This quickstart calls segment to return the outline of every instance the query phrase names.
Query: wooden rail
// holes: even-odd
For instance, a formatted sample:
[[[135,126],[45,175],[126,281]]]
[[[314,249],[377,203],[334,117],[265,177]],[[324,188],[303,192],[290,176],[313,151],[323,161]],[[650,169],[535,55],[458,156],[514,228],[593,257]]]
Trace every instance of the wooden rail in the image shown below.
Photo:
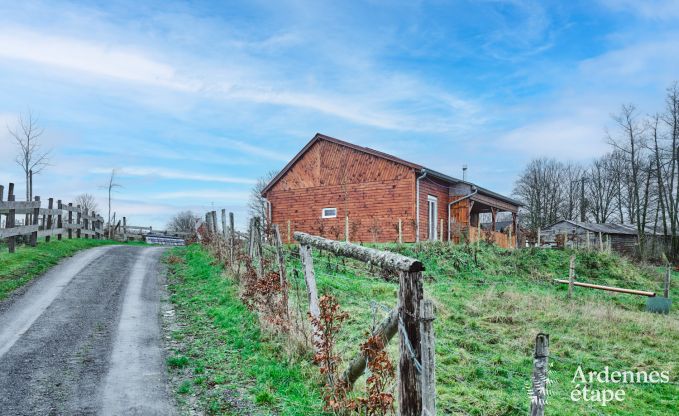
[[[53,198],[49,198],[44,202],[37,196],[34,201],[16,201],[14,193],[14,184],[10,183],[8,189],[7,200],[4,200],[4,186],[0,185],[0,218],[6,216],[4,229],[0,220],[0,239],[7,239],[9,252],[15,252],[17,237],[24,236],[24,241],[35,247],[38,238],[43,237],[49,242],[52,236],[60,240],[65,234],[69,238],[73,238],[73,229],[77,238],[84,237],[99,238],[103,237],[103,228],[104,220],[102,216],[83,208],[69,204],[62,204],[61,200],[57,201],[55,209]],[[24,215],[30,223],[20,226],[16,226],[16,215]],[[42,206],[46,202],[47,207]]]
[[[567,284],[571,283],[573,286],[577,286],[608,291],[620,293],[631,294],[650,297],[655,297],[656,293],[652,292],[637,290],[614,287],[580,282],[569,282],[569,280],[558,279],[554,279],[555,282],[563,284]]]

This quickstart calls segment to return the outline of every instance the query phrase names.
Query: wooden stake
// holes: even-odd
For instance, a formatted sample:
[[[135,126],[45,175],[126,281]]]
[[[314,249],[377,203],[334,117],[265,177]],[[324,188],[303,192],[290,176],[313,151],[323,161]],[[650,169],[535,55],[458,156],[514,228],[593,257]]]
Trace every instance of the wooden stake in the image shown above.
[[[71,239],[73,238],[72,228],[69,226],[73,224],[73,210],[72,212],[73,204],[71,203],[68,204],[69,209],[68,212],[68,221],[69,227],[67,231],[68,235],[68,238]]]
[[[46,228],[52,231],[53,227],[53,214],[52,216],[51,211],[53,208],[53,198],[48,198],[48,208],[51,212],[47,215]],[[45,238],[45,242],[49,242],[51,238],[48,234]]]
[[[398,240],[399,244],[401,244],[403,243],[402,226],[402,220],[400,217],[398,220]]]
[[[285,306],[286,316],[289,316],[288,307],[287,281],[286,274],[285,263],[285,259],[283,254],[281,237],[279,228],[277,223],[273,225],[274,236],[274,240],[279,268],[279,281],[281,288],[282,297],[284,306]]]
[[[292,234],[290,233],[292,232],[291,225],[291,220],[287,220],[287,242],[288,244],[291,243],[292,240],[291,239]]]
[[[430,415],[434,416],[436,413],[436,389],[435,366],[435,339],[433,327],[434,315],[434,305],[431,299],[425,299],[420,306],[420,321],[422,365],[422,373],[421,377],[422,383],[422,409],[423,415]]]
[[[347,214],[345,217],[345,240],[346,242],[350,242],[350,238],[349,231],[350,227],[349,226],[349,217]]]
[[[230,264],[233,266],[235,259],[234,260],[235,240],[235,235],[234,216],[233,212],[229,212],[229,228],[230,250]]]
[[[541,230],[542,229],[538,228],[537,233],[537,241],[536,245],[537,247],[541,247]]]
[[[30,240],[30,246],[32,247],[36,247],[37,243],[37,231],[35,231],[31,233]],[[38,225],[39,219],[39,207],[33,209],[33,225]],[[36,202],[40,202],[40,198],[41,197],[37,196],[34,198]]]
[[[604,251],[603,243],[603,239],[602,232],[600,232],[598,233],[599,241],[599,251],[602,252]]]
[[[76,236],[78,239],[81,238],[82,219],[82,215],[81,206],[77,204],[77,215],[76,222],[77,226],[76,231]]]
[[[399,371],[400,379],[398,384],[399,396],[399,407],[401,416],[422,416],[422,393],[420,379],[415,362],[421,362],[421,342],[419,322],[420,304],[423,297],[422,278],[422,272],[401,272],[399,276],[399,314],[400,352]]]
[[[549,339],[549,335],[540,333],[536,336],[532,378],[532,390],[530,412],[530,416],[544,416],[544,411],[546,396],[546,384],[548,373]]]
[[[586,247],[588,251],[590,248],[590,232],[588,231],[586,231]]]
[[[63,219],[62,208],[63,210],[62,201],[58,199],[57,203],[57,207],[59,211],[58,215],[57,216],[57,228],[62,230],[63,226]],[[60,231],[57,235],[57,240],[62,240],[62,234]]]
[[[222,235],[225,240],[227,237],[226,217],[226,211],[225,209],[221,209],[221,217],[222,231]]]
[[[14,228],[15,224],[16,217],[16,213],[15,209],[10,208],[9,213],[7,216],[5,228]],[[9,237],[7,242],[8,248],[9,253],[14,253],[16,245],[16,237],[14,236]],[[9,182],[7,200],[11,202],[11,201],[15,201],[14,188],[14,184]]]
[[[320,312],[318,295],[312,257],[311,246],[302,244],[300,244],[299,248],[301,263],[302,261],[304,275],[306,284],[309,303],[309,311],[312,317],[316,319],[320,318]]]
[[[669,264],[668,263],[665,275],[664,284],[664,297],[668,299],[669,299],[670,290],[671,270],[671,265]]]
[[[569,278],[568,295],[568,299],[572,299],[573,285],[575,277],[575,255],[571,255],[570,259],[569,272]]]

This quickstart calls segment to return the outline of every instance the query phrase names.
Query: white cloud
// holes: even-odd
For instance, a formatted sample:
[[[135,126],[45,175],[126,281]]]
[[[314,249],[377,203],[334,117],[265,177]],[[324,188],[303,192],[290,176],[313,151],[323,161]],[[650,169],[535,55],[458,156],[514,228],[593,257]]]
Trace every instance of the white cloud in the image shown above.
[[[257,180],[246,178],[241,178],[217,175],[202,174],[158,167],[148,167],[139,166],[135,167],[125,167],[116,171],[116,174],[121,177],[128,176],[137,176],[142,177],[146,176],[167,179],[189,180],[191,181],[212,182],[238,184],[255,184]],[[98,174],[110,174],[110,169],[95,168],[90,172]]]
[[[111,45],[72,38],[54,36],[20,28],[4,26],[0,30],[0,58],[27,61],[95,75],[127,81],[136,82],[184,91],[191,91],[196,89],[197,85],[177,76],[175,69],[171,66],[152,59],[140,52]]]
[[[282,154],[278,152],[261,147],[252,145],[241,141],[224,138],[219,139],[219,143],[227,146],[228,147],[239,151],[248,154],[261,157],[272,160],[288,162],[287,161],[292,158],[286,154]]]
[[[664,20],[679,18],[679,2],[675,0],[601,0],[604,5],[616,11],[628,11],[638,16],[651,19]]]

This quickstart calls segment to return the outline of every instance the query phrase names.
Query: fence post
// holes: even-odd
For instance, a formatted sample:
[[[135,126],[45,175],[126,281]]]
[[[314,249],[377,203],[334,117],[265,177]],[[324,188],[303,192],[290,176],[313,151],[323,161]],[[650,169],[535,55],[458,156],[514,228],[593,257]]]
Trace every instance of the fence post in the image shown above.
[[[218,234],[218,228],[216,211],[212,210],[211,213],[213,228],[213,233]]]
[[[538,228],[537,233],[537,238],[536,247],[541,247],[541,230],[542,229]]]
[[[600,232],[598,233],[599,241],[599,251],[603,252],[603,239],[602,232]]]
[[[72,239],[72,227],[71,227],[73,223],[73,210],[72,212],[73,205],[74,204],[70,203],[68,205],[69,208],[68,213],[68,221],[69,227],[67,231],[68,237],[70,239]]]
[[[348,215],[349,214],[345,215],[345,240],[346,242],[350,242],[350,236],[349,217]]]
[[[312,255],[311,246],[303,244],[299,244],[299,249],[301,262],[303,266],[303,270],[306,284],[309,303],[309,312],[313,318],[318,319],[320,315],[319,303]]]
[[[481,234],[481,227],[480,218],[478,218],[477,221],[477,250],[478,250],[480,246]]]
[[[402,416],[421,416],[422,410],[422,393],[420,381],[420,375],[421,345],[419,322],[420,304],[423,297],[422,272],[408,272],[402,271],[399,275],[399,317],[400,351],[399,371],[400,375],[399,386],[399,408]]]
[[[668,263],[665,275],[664,284],[664,298],[669,299],[670,288],[671,272],[671,265],[669,264]]]
[[[292,234],[291,233],[291,220],[287,220],[287,242],[290,243],[291,243],[292,240],[291,239]]]
[[[573,284],[575,276],[575,255],[571,255],[570,259],[569,270],[569,278],[568,295],[568,299],[572,299]]]
[[[532,378],[532,388],[531,401],[530,416],[544,416],[544,411],[547,389],[548,366],[549,346],[549,335],[541,333],[536,336]]]
[[[33,209],[33,225],[38,225],[39,221],[39,209],[40,211],[39,205],[38,207]],[[30,240],[30,246],[32,247],[36,247],[37,243],[37,235],[38,233],[39,232],[35,231],[31,233]],[[36,202],[40,202],[40,198],[39,196],[35,196],[34,198]]]
[[[51,212],[53,208],[53,198],[48,198],[48,209],[50,210],[47,216],[46,227],[48,229],[51,231],[53,227],[53,216]],[[51,235],[47,235],[45,238],[45,242],[49,242],[51,238]]]
[[[126,224],[126,217],[123,217],[123,241],[127,242],[127,237],[126,233],[127,229]]]
[[[229,229],[230,251],[230,263],[233,267],[234,262],[234,258],[235,240],[234,216],[233,212],[229,212]]]
[[[400,217],[398,220],[398,243],[401,244],[402,244],[403,240],[402,239],[402,220]]]
[[[222,231],[222,235],[225,240],[226,240],[227,236],[226,217],[226,211],[225,209],[221,209],[221,217]]]
[[[16,209],[10,208],[9,212],[6,219],[6,224],[5,228],[14,228],[16,215]],[[10,236],[7,243],[9,253],[14,253],[16,245],[16,236]],[[14,183],[9,183],[7,200],[11,202],[11,201],[15,201],[14,188]]]
[[[63,220],[62,213],[63,215],[62,208],[62,201],[58,199],[57,204],[58,213],[57,218],[57,227],[60,231],[57,235],[57,240],[62,240],[62,233],[61,229],[63,228]]]
[[[434,315],[434,305],[432,300],[426,299],[420,304],[420,321],[421,343],[422,365],[422,406],[423,410],[422,414],[426,416],[436,416],[436,408],[435,401],[436,397],[435,360],[435,339],[433,327]]]
[[[289,316],[288,307],[287,282],[286,276],[285,261],[282,248],[282,244],[280,232],[278,224],[273,224],[274,238],[274,243],[276,248],[276,252],[279,266],[279,275],[282,297],[286,312],[286,316]]]
[[[263,261],[262,238],[262,227],[263,225],[261,221],[260,217],[255,217],[255,231],[254,229],[255,235],[255,248],[257,252],[258,260],[258,274],[260,277],[263,276],[264,269],[263,266]]]
[[[76,238],[81,238],[82,218],[82,210],[80,205],[77,205],[77,209],[76,224],[77,228],[76,229]]]
[[[588,231],[586,231],[586,249],[589,250],[590,248],[590,232]]]

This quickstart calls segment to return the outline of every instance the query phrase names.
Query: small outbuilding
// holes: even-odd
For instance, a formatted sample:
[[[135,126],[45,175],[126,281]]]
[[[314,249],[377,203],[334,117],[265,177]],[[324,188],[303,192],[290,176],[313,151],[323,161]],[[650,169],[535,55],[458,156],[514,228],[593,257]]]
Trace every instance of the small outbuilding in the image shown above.
[[[621,254],[632,255],[638,254],[639,242],[637,229],[636,225],[629,224],[599,223],[583,222],[572,220],[562,220],[540,230],[540,240],[539,245],[576,247],[581,248],[597,248],[610,249]],[[645,235],[653,245],[664,243],[663,236],[655,232],[651,229],[647,229]]]

